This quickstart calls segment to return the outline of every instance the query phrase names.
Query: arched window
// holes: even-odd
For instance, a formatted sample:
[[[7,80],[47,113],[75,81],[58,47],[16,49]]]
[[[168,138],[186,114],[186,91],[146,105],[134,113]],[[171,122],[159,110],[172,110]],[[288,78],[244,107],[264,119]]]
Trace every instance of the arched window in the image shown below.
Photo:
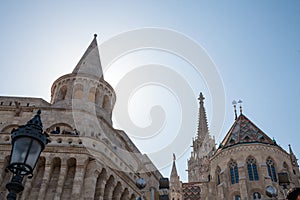
[[[96,95],[95,97],[96,93],[96,88],[92,87],[94,88],[92,88],[89,90],[88,99],[90,102],[95,103],[95,101]]]
[[[63,85],[59,90],[57,97],[57,101],[60,101],[65,99],[67,92],[67,86],[65,85]]]
[[[230,173],[231,183],[234,184],[239,182],[239,176],[237,163],[235,161],[231,160],[229,163]]]
[[[261,196],[262,195],[258,192],[254,192],[253,195],[253,200],[257,200],[262,199]]]
[[[102,106],[105,110],[109,112],[110,110],[110,101],[108,96],[106,94],[103,99],[103,106]]]
[[[256,162],[255,158],[251,157],[250,156],[247,160],[247,167],[249,179],[250,181],[254,181],[259,180],[259,176],[258,175]]]
[[[270,179],[274,182],[277,182],[277,179],[276,172],[273,160],[270,158],[268,158],[266,162],[268,171],[268,175],[272,178]]]
[[[73,97],[75,99],[81,99],[83,95],[83,85],[79,84],[76,84],[74,88]]]
[[[240,195],[235,195],[234,198],[234,200],[241,200],[241,199]]]
[[[221,182],[220,176],[221,170],[219,166],[218,166],[216,170],[216,178],[217,180],[216,181],[218,186]]]
[[[288,166],[286,162],[284,162],[283,165],[284,170],[287,171],[288,171]]]

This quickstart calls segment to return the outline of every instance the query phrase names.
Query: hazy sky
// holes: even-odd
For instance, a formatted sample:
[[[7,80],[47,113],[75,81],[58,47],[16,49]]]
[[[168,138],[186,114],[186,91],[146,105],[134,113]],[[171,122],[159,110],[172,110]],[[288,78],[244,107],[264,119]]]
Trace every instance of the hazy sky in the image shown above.
[[[98,41],[99,45],[116,35],[132,30],[153,27],[175,31],[190,38],[204,48],[216,66],[222,79],[226,97],[226,111],[225,121],[221,134],[215,133],[211,134],[218,136],[217,143],[221,141],[232,124],[234,119],[231,102],[235,99],[243,99],[243,113],[286,150],[290,143],[296,154],[300,159],[299,128],[300,77],[300,1],[263,1],[259,0],[243,1],[163,1],[107,1],[95,0],[33,1],[2,1],[0,8],[0,23],[1,27],[0,48],[1,64],[0,96],[18,96],[41,97],[50,102],[50,89],[54,80],[63,75],[71,72],[92,39],[94,33],[98,33]],[[200,80],[199,85],[194,87],[195,97],[202,91],[207,98],[206,104],[209,121],[211,120],[212,99],[207,86],[202,89],[203,80]],[[189,151],[177,160],[178,170],[182,180],[186,181],[186,161]],[[134,54],[131,59],[123,61],[129,66],[135,57],[140,63],[134,65],[140,65],[144,61],[150,62],[149,52],[144,55]],[[116,76],[112,73],[104,75],[114,87],[121,75]],[[161,53],[155,57],[160,61],[169,55]],[[169,176],[171,170],[168,168],[162,171],[165,176]],[[180,63],[177,58],[173,58],[173,63]],[[144,101],[138,97],[131,101]],[[158,96],[164,95],[164,91],[159,91]],[[172,160],[172,154],[165,159]],[[133,117],[141,114],[130,113]],[[196,120],[198,115],[190,117]],[[152,91],[150,86],[146,91]],[[176,104],[176,100],[169,105]],[[142,152],[144,145],[140,145]],[[191,135],[196,135],[196,123],[195,132]]]

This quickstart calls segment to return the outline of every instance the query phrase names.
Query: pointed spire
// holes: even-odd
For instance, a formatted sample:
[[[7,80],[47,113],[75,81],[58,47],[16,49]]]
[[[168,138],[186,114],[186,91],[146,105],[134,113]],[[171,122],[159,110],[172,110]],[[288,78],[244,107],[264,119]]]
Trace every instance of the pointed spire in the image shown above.
[[[297,166],[298,167],[297,159],[295,155],[292,150],[290,143],[289,146],[290,158],[293,166]]]
[[[204,106],[204,99],[205,99],[202,93],[203,92],[201,92],[198,99],[200,104],[199,110],[198,133],[198,138],[203,141],[204,139],[208,134],[208,126],[206,112]]]
[[[174,153],[173,154],[173,164],[171,173],[171,177],[177,178],[178,176],[178,175],[175,162],[176,161],[176,157]]]
[[[177,172],[176,163],[175,165],[176,158],[174,152],[173,154],[173,164],[170,177],[170,186],[178,190],[180,186],[180,179]]]
[[[99,79],[103,79],[103,74],[98,47],[96,38],[98,34],[94,34],[94,37],[91,43],[76,66],[72,73],[79,74],[84,74],[91,75],[99,77]]]

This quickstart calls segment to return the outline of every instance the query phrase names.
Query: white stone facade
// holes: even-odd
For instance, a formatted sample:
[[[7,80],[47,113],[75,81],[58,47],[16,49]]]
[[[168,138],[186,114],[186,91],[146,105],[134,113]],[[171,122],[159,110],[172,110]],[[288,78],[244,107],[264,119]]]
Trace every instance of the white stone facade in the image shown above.
[[[7,192],[5,185],[10,181],[11,173],[4,170],[8,163],[11,147],[11,141],[10,134],[12,129],[24,124],[33,117],[38,109],[42,111],[41,116],[44,130],[50,135],[50,142],[43,151],[34,171],[32,180],[25,176],[23,183],[25,187],[24,191],[18,195],[18,200],[65,200],[69,199],[76,200],[133,200],[142,194],[135,184],[138,177],[144,178],[147,182],[146,191],[153,191],[158,190],[159,180],[162,176],[146,155],[142,155],[124,131],[113,128],[111,117],[116,98],[113,88],[105,81],[103,77],[97,44],[96,36],[72,73],[60,77],[53,83],[51,91],[51,103],[39,98],[11,97],[0,97],[0,199],[5,199]]]

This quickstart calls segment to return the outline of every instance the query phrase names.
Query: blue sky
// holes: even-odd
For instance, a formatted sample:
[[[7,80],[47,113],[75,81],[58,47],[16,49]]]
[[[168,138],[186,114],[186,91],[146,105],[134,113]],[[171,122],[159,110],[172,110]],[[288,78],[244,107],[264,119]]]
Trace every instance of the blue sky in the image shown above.
[[[135,29],[141,29],[147,27],[155,27],[177,31],[192,39],[204,48],[217,67],[223,82],[226,98],[226,114],[225,121],[220,137],[215,139],[221,141],[233,122],[232,100],[243,99],[243,113],[249,118],[268,135],[275,138],[280,145],[285,149],[291,144],[296,155],[300,157],[300,146],[297,142],[300,138],[298,129],[300,109],[298,103],[300,99],[300,5],[300,1],[261,1],[257,0],[247,1],[129,1],[80,1],[76,0],[54,1],[32,1],[16,1],[2,2],[0,9],[1,16],[0,20],[1,30],[0,45],[1,65],[0,96],[22,96],[41,97],[48,101],[50,100],[50,89],[54,80],[63,75],[71,72],[90,42],[94,33],[98,33],[98,40],[99,44],[118,34]],[[182,179],[186,181],[186,161],[188,153],[178,159],[178,170]],[[210,94],[203,94],[208,97],[206,102],[208,118],[211,119]],[[162,171],[165,176],[169,176],[170,168]]]

